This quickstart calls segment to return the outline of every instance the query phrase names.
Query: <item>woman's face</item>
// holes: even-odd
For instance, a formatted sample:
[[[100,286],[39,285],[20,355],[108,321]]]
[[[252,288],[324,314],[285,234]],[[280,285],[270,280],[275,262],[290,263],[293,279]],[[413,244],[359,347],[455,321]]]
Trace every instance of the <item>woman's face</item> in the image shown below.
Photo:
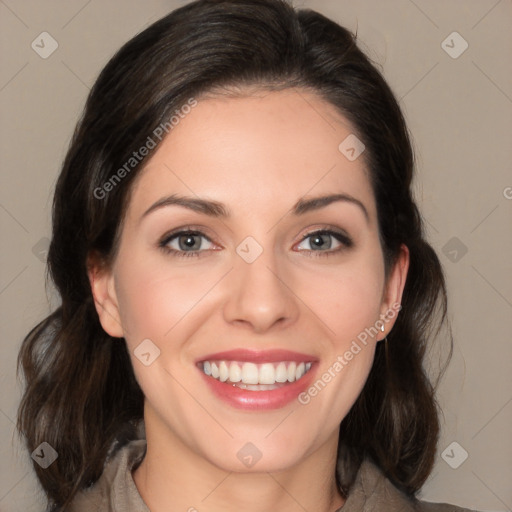
[[[312,93],[289,90],[277,92],[258,92],[246,97],[212,97],[200,100],[178,123],[154,153],[134,184],[123,227],[118,254],[110,270],[91,274],[98,312],[106,332],[126,339],[136,376],[145,396],[146,430],[228,471],[271,471],[291,467],[329,443],[336,447],[339,425],[359,395],[371,368],[376,344],[392,329],[405,280],[408,257],[406,248],[385,284],[383,253],[379,241],[375,201],[359,146],[347,121],[328,104]]]

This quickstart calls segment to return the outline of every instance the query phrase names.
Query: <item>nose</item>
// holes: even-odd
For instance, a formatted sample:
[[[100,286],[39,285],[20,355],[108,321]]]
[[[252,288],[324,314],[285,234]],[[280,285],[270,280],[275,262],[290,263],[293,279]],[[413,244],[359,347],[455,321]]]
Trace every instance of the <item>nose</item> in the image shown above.
[[[230,281],[229,296],[224,307],[224,317],[227,322],[248,327],[257,333],[262,333],[270,329],[275,325],[286,326],[296,321],[299,312],[298,299],[293,292],[293,285],[285,279],[289,273],[280,272],[274,256],[271,251],[265,251],[253,262],[249,264],[241,258],[235,263],[235,267],[229,277]]]

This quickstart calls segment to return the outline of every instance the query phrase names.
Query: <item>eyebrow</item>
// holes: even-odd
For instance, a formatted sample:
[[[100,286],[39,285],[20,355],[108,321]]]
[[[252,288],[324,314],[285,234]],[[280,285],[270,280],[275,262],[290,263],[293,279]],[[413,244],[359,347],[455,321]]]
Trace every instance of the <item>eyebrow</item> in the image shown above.
[[[193,211],[213,217],[220,218],[231,218],[231,211],[222,203],[217,201],[172,194],[172,195],[161,198],[149,207],[141,216],[141,220],[152,212],[162,208],[175,205],[187,208]],[[363,203],[349,194],[341,193],[321,196],[308,199],[299,199],[292,209],[292,215],[299,216],[323,208],[335,202],[346,202],[358,206],[369,223],[369,216],[368,211]]]

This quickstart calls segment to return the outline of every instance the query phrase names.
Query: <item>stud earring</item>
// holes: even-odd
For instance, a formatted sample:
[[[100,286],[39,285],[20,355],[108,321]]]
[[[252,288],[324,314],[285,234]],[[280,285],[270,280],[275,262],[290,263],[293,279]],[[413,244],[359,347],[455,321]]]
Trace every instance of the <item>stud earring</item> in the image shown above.
[[[385,332],[385,328],[383,324],[380,327],[381,332],[383,333]],[[383,339],[386,343],[387,341],[387,336],[386,335]]]

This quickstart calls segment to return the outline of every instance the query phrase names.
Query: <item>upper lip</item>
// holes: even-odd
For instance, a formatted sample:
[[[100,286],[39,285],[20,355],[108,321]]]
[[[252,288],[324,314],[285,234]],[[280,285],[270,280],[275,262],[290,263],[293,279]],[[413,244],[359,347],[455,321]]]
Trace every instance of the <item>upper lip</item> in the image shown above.
[[[196,363],[207,361],[221,360],[240,361],[257,363],[289,361],[304,362],[316,362],[318,358],[311,355],[283,349],[261,350],[245,349],[236,349],[209,354],[197,359]]]

